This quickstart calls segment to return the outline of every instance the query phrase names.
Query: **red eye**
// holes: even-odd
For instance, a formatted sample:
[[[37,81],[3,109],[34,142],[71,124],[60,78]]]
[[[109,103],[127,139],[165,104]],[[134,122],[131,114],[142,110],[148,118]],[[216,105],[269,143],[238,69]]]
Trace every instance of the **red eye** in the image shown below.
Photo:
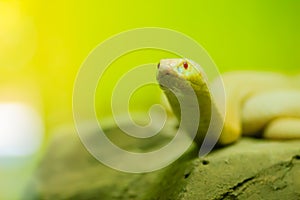
[[[188,63],[187,62],[183,62],[183,66],[186,70],[188,67]]]

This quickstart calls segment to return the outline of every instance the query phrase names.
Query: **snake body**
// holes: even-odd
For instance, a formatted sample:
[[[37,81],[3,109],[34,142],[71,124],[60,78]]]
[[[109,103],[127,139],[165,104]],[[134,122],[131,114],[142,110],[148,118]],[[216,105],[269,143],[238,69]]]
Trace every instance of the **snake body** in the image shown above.
[[[189,93],[187,88],[191,87],[194,91],[197,97],[198,105],[200,112],[200,119],[196,137],[195,138],[196,143],[201,144],[205,136],[210,123],[215,123],[211,121],[211,111],[214,107],[217,111],[217,120],[224,119],[224,124],[218,142],[221,145],[226,145],[234,142],[238,140],[242,134],[249,135],[257,135],[262,133],[262,137],[277,139],[289,139],[300,138],[300,90],[299,77],[290,77],[282,74],[269,72],[240,71],[227,73],[222,75],[226,96],[226,102],[225,107],[227,115],[223,116],[221,111],[218,112],[219,107],[215,98],[211,93],[214,88],[210,87],[204,71],[198,64],[188,59],[176,58],[172,59],[165,59],[161,60],[158,66],[157,79],[169,102],[173,112],[179,121],[181,120],[180,106],[177,97],[181,98],[186,101],[189,101]],[[190,119],[190,123],[194,123],[193,119]],[[193,112],[192,106],[189,111]],[[188,128],[185,129],[188,133]]]

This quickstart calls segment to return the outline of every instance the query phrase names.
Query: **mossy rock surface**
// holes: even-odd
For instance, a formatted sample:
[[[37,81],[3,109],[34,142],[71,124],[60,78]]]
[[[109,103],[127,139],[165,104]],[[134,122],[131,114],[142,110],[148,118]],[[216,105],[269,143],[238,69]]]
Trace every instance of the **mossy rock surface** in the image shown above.
[[[135,174],[120,172],[103,165],[89,154],[83,146],[74,130],[64,130],[53,137],[44,156],[34,174],[33,178],[24,194],[24,199],[80,199],[84,200],[93,199],[135,199],[139,200],[162,199],[276,199],[300,199],[300,140],[286,141],[269,141],[260,139],[244,138],[233,145],[215,150],[204,158],[198,158],[196,146],[192,146],[182,157],[172,164],[160,170],[151,173]],[[129,149],[137,147],[130,141],[123,139],[123,146]],[[109,130],[113,134],[121,132],[116,127]],[[154,138],[146,147],[157,143]]]

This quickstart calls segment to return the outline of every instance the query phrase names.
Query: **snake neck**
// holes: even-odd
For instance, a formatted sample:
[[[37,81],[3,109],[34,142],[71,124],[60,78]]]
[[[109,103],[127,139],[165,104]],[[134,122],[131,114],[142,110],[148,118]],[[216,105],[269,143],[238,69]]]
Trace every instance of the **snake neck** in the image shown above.
[[[194,127],[193,125],[197,122],[198,126],[196,137],[194,139],[197,144],[201,145],[205,137],[210,123],[211,117],[211,111],[212,101],[210,93],[207,85],[194,85],[194,84],[190,86],[194,90],[192,92],[188,90],[176,90],[164,89],[164,92],[167,98],[176,117],[181,124],[182,122],[183,129],[190,135],[194,135],[190,127]],[[186,113],[191,113],[191,116],[186,119],[183,119],[182,116],[180,104],[179,102],[184,102],[185,106],[184,108]],[[200,114],[200,118],[194,117],[192,115],[195,111],[195,106],[198,108]],[[194,96],[192,93],[196,94],[197,101],[196,105],[193,100]]]

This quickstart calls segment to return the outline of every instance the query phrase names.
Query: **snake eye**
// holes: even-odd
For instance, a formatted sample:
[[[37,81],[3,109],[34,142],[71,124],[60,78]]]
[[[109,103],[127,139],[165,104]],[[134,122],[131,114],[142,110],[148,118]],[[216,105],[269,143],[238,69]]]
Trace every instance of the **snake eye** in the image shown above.
[[[158,63],[157,67],[159,70],[160,64],[160,63]]]
[[[183,62],[183,66],[186,70],[188,67],[188,63],[187,62]]]

